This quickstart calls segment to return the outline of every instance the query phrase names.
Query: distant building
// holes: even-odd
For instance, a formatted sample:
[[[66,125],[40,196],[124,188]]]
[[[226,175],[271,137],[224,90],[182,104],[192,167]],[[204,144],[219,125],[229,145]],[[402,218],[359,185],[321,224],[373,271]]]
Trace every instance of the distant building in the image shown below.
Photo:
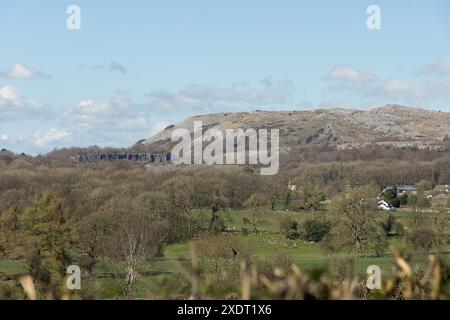
[[[395,209],[392,205],[383,200],[382,200],[378,202],[378,209],[379,209],[387,211],[394,211]]]
[[[401,184],[403,185],[396,185],[395,188],[396,188],[398,193],[405,193],[403,192],[409,193],[409,192],[413,193],[417,192],[417,189],[415,185],[405,185]],[[383,190],[390,190],[394,189],[394,186],[390,185]]]
[[[434,189],[434,191],[443,192],[450,192],[450,185],[446,184],[444,185],[436,185]]]

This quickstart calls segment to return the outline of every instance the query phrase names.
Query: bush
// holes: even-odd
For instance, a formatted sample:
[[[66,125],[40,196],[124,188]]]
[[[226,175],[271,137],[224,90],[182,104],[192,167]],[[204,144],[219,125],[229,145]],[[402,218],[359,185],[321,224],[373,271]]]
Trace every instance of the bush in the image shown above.
[[[400,200],[400,205],[407,205],[408,203],[408,194],[406,193],[404,193],[400,195],[401,196],[397,198]]]
[[[399,208],[401,203],[399,199],[397,198],[395,198],[391,200],[390,203],[393,207],[398,208]]]
[[[408,205],[420,207],[418,208],[428,208],[432,205],[431,204],[430,200],[423,195],[423,192],[422,194],[418,194],[416,195],[412,194],[409,196],[408,197]]]
[[[290,240],[295,240],[299,239],[300,235],[301,234],[297,231],[299,230],[290,229],[292,230],[289,230],[286,234],[286,238]]]
[[[220,234],[220,235],[211,236],[200,239],[195,243],[199,260],[199,265],[205,277],[208,278],[216,283],[225,283],[229,273],[239,269],[239,265],[241,261],[245,261],[249,262],[251,259],[252,252],[250,247],[238,237]]]
[[[403,226],[398,219],[397,220],[393,214],[389,214],[382,222],[381,220],[381,226],[384,232],[387,237],[398,236],[403,234],[404,227]]]
[[[304,222],[303,227],[304,231],[303,235],[303,239],[307,241],[315,242],[319,242],[329,233],[330,227],[328,223],[320,221],[316,219],[309,219]]]
[[[274,259],[274,266],[281,269],[285,271],[287,271],[291,270],[291,266],[294,264],[294,260],[293,259],[289,254],[284,253],[280,253],[276,255]]]
[[[397,189],[395,188],[391,189],[388,189],[384,191],[382,195],[383,195],[383,199],[388,202],[389,202],[397,197]]]
[[[294,240],[298,239],[300,236],[300,234],[298,230],[298,222],[295,220],[289,217],[285,217],[281,219],[280,224],[280,228],[281,232],[285,235],[287,239]]]
[[[436,234],[433,230],[424,228],[419,228],[412,233],[408,237],[409,242],[411,243],[415,250],[421,251],[426,254],[428,254],[432,248],[437,239],[437,235]]]
[[[278,268],[287,273],[288,273],[292,270],[291,268],[295,263],[295,262],[291,255],[285,252],[281,252],[277,254],[271,259],[257,259],[253,262],[252,266],[256,267],[256,269],[260,272],[269,274],[274,272],[275,269]]]
[[[386,234],[383,232],[376,232],[370,242],[370,248],[375,257],[382,257],[389,245]]]

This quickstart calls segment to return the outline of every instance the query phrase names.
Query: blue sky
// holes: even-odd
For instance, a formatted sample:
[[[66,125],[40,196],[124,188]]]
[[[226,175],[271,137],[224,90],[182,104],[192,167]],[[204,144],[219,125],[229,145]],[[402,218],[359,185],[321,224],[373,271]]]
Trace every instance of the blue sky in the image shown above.
[[[132,1],[0,1],[0,146],[17,152],[44,153],[58,147],[99,145],[104,146],[126,146],[190,115],[226,111],[235,111],[345,107],[365,109],[390,103],[450,111],[450,2],[443,0],[419,1],[381,1],[345,0],[336,1],[252,0]],[[81,30],[68,30],[66,9],[71,3],[81,8]],[[368,5],[378,5],[381,11],[381,30],[369,30],[366,25]]]

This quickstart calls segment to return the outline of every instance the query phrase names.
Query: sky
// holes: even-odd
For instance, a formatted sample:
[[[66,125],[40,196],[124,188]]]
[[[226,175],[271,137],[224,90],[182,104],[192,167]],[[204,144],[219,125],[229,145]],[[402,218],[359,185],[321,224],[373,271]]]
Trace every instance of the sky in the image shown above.
[[[43,154],[56,148],[92,145],[126,147],[192,115],[231,111],[284,110],[339,107],[365,109],[388,104],[398,104],[435,110],[450,111],[450,2],[446,0],[415,1],[405,0],[319,0],[311,1],[289,0],[226,0],[104,1],[98,0],[42,1],[0,0],[0,146],[18,153]],[[367,12],[370,5],[379,7],[380,29],[368,28],[367,20],[374,21],[373,11]],[[72,5],[79,7],[79,29],[75,28],[78,17],[77,12],[67,9]]]

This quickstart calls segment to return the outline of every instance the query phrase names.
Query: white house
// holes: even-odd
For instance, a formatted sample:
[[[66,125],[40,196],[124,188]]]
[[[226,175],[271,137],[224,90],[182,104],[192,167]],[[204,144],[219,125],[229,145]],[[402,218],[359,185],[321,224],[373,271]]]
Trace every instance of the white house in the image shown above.
[[[390,204],[383,200],[382,200],[378,202],[378,209],[384,210],[387,211],[392,211],[396,209]]]

